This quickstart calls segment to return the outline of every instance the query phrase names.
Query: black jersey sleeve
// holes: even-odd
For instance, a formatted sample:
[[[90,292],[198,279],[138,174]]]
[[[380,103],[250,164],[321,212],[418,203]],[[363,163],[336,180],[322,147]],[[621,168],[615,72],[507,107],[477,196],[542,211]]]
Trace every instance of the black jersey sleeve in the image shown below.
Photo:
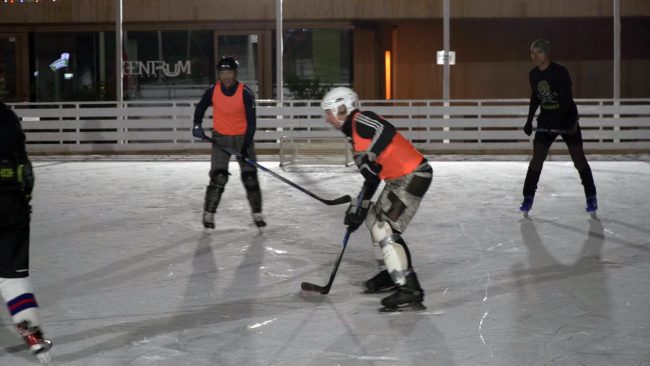
[[[527,119],[527,123],[532,123],[535,114],[540,104],[538,96],[535,89],[535,83],[533,75],[533,70],[529,74],[529,81],[531,89],[531,93],[529,105],[529,110]]]
[[[245,133],[244,148],[248,147],[253,141],[256,130],[256,112],[255,97],[253,92],[248,86],[244,86],[243,95],[247,124],[246,132]]]
[[[395,127],[390,123],[375,113],[374,112],[364,111],[359,114],[356,119],[356,131],[361,137],[372,140],[368,148],[368,152],[372,152],[377,156],[389,145],[396,133]]]
[[[193,123],[201,125],[203,118],[208,107],[212,105],[212,97],[214,90],[214,85],[205,91],[201,99],[197,105],[196,105],[194,114]]]
[[[577,111],[572,93],[572,84],[569,72],[565,67],[559,67],[557,74],[557,87],[559,96],[560,108],[559,115],[563,117],[560,119],[568,125],[565,127],[570,127],[577,120]]]

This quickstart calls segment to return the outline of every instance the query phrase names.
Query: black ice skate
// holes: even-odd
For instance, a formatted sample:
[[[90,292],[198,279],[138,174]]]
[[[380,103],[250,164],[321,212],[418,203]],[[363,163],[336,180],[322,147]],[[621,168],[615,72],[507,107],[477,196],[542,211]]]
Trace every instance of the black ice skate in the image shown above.
[[[41,331],[39,327],[31,327],[28,321],[24,321],[16,325],[16,329],[22,336],[29,348],[30,352],[38,357],[39,361],[43,364],[47,364],[51,362],[51,358],[48,350],[52,347],[51,341],[44,339]]]
[[[530,210],[532,209],[534,198],[533,196],[524,196],[524,198],[520,206],[520,211],[524,213],[524,215],[527,215]]]
[[[253,223],[254,221],[255,226],[259,228],[264,227],[267,225],[262,214],[263,213],[254,213],[252,214],[253,218]]]
[[[380,301],[384,307],[379,310],[382,312],[391,312],[407,310],[416,311],[427,309],[422,303],[424,296],[424,292],[420,286],[416,275],[412,272],[406,276],[406,282],[403,286],[397,285],[396,292]]]
[[[204,211],[203,216],[203,224],[204,228],[209,229],[213,229],[215,228],[214,217],[214,213]]]
[[[587,213],[595,214],[598,208],[597,199],[595,195],[594,196],[590,196],[586,197],[586,207],[585,209]]]
[[[390,289],[394,289],[395,285],[387,270],[383,270],[377,274],[373,277],[365,282],[364,285],[365,286],[364,293],[375,293]]]

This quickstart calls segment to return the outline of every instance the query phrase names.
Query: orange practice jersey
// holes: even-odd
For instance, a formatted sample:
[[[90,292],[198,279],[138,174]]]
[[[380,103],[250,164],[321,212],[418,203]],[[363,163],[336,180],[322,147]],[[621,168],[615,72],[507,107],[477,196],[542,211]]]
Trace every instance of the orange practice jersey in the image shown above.
[[[422,154],[407,140],[398,132],[396,131],[391,141],[386,148],[381,151],[376,158],[376,162],[382,166],[379,176],[382,179],[393,179],[403,176],[412,172],[420,165],[424,158]],[[353,145],[355,152],[363,152],[367,150],[373,140],[361,137],[357,132],[357,119],[362,113],[356,113],[352,120],[352,133]]]
[[[244,85],[240,82],[233,96],[225,96],[221,90],[221,83],[217,82],[212,96],[213,116],[213,129],[222,135],[243,135],[246,133],[247,123],[245,108],[243,100],[243,95]]]

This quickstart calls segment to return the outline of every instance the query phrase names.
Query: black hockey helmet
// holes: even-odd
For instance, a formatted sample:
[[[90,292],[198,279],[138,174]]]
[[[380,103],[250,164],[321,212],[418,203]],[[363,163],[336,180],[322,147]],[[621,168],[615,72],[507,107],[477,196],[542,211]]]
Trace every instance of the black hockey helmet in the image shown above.
[[[218,62],[216,67],[218,71],[231,70],[237,71],[238,67],[238,62],[235,58],[227,56],[226,57],[222,57]]]

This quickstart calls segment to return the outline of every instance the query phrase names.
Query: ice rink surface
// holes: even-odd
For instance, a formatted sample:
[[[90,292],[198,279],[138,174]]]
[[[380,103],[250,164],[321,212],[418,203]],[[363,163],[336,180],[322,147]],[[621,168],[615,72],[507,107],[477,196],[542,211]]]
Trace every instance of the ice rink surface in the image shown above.
[[[426,312],[379,313],[381,295],[361,294],[361,283],[375,273],[370,237],[364,226],[352,235],[332,290],[327,296],[301,296],[300,282],[327,283],[345,231],[342,221],[347,205],[327,206],[265,173],[259,171],[268,226],[261,233],[253,226],[237,164],[232,162],[230,180],[216,216],[216,230],[206,232],[200,224],[209,161],[195,157],[153,161],[133,159],[81,161],[34,158],[37,179],[33,203],[31,254],[31,276],[42,313],[45,335],[53,340],[52,356],[56,365],[297,365],[370,365],[515,366],[530,365],[649,366],[650,360],[650,168],[647,160],[590,160],[598,191],[600,209],[596,219],[585,213],[582,186],[571,162],[558,160],[545,163],[533,209],[527,220],[518,211],[527,161],[442,161],[433,157],[434,180],[418,213],[404,235],[425,293]],[[358,192],[362,178],[350,168],[314,166],[282,172],[274,161],[260,162],[327,199]],[[13,330],[5,310],[0,329],[0,366],[37,365]]]

